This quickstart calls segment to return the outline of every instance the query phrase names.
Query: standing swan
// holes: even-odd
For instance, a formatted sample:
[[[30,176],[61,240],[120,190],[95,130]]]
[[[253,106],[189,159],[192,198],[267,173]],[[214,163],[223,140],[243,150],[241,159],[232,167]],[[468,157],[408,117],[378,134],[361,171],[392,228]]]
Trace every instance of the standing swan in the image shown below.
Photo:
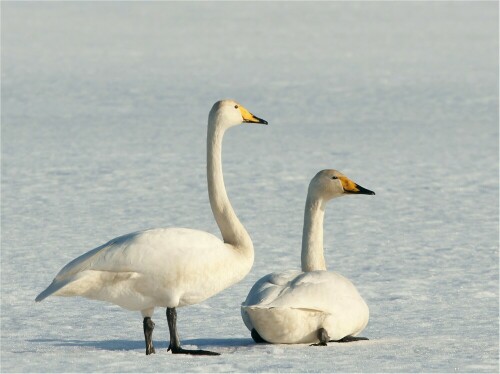
[[[207,138],[207,175],[209,199],[214,216],[223,237],[223,241],[210,233],[186,228],[159,228],[131,233],[117,238],[80,256],[69,263],[58,273],[50,286],[35,298],[38,302],[53,294],[57,296],[78,296],[110,302],[129,310],[142,311],[147,356],[155,352],[152,340],[154,324],[151,318],[156,307],[165,307],[170,334],[170,349],[174,354],[215,355],[219,353],[202,350],[189,350],[181,348],[176,326],[176,308],[201,302],[243,279],[251,269],[254,258],[253,244],[249,235],[237,217],[230,203],[224,185],[221,161],[221,146],[224,133],[229,128],[244,123],[255,123],[268,124],[265,120],[258,118],[233,100],[223,100],[214,104],[209,114]]]
[[[337,273],[326,271],[323,249],[323,221],[326,204],[330,199],[348,194],[361,194],[374,195],[375,193],[358,185],[336,170],[322,170],[310,182],[305,208],[301,260],[302,271],[291,270],[281,273],[272,273],[263,277],[253,286],[241,308],[243,321],[252,334],[253,339],[257,342],[284,343],[290,344],[299,343],[319,343],[317,345],[326,345],[328,341],[342,341],[363,340],[367,338],[355,338],[367,325],[369,317],[369,309],[355,287],[348,279]]]

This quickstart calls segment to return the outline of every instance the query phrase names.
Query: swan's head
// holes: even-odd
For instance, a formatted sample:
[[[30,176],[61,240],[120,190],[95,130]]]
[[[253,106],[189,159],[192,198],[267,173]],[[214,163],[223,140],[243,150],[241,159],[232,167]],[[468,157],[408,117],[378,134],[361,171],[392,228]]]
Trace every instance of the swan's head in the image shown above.
[[[326,169],[317,173],[310,183],[309,188],[309,196],[316,199],[327,201],[333,198],[351,194],[359,194],[374,195],[376,193],[359,185],[338,171],[331,169]]]
[[[268,124],[268,122],[260,118],[253,115],[249,111],[234,100],[227,99],[216,102],[213,106],[209,114],[209,123],[218,125],[219,126],[230,127],[244,123],[253,123]]]

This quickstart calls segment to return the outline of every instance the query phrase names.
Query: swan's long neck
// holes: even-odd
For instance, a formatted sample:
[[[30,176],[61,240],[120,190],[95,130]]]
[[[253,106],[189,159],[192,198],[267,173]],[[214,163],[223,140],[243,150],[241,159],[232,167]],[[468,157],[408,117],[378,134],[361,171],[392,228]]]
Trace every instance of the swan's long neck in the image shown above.
[[[326,270],[326,266],[324,257],[323,236],[323,226],[325,207],[325,202],[321,199],[316,199],[308,195],[306,202],[304,217],[304,222],[302,242],[301,263],[302,271]]]
[[[224,183],[222,170],[221,157],[221,152],[222,140],[225,130],[224,126],[218,126],[216,120],[209,120],[207,139],[207,172],[209,199],[214,216],[222,235],[224,242],[232,245],[237,250],[246,256],[253,259],[253,245],[250,237],[242,224],[237,217],[228,198]]]

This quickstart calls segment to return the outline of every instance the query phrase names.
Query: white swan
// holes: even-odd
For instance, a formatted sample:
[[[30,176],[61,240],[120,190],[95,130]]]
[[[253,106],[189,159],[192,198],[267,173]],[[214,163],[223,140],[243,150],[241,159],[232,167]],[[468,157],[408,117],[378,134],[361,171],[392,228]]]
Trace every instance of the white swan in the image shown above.
[[[358,185],[336,170],[323,170],[316,174],[309,186],[305,209],[301,259],[302,271],[291,270],[283,273],[271,273],[262,278],[253,286],[241,308],[242,319],[256,342],[285,343],[289,344],[300,343],[318,343],[325,346],[328,341],[342,341],[363,340],[367,338],[353,338],[366,327],[369,317],[369,309],[355,287],[348,279],[337,273],[326,271],[323,249],[323,221],[326,204],[330,199],[349,194],[364,194],[373,195],[375,193]]]
[[[237,217],[230,203],[224,185],[221,162],[221,146],[224,133],[229,128],[242,123],[257,123],[268,124],[265,120],[258,118],[233,100],[223,100],[214,104],[209,114],[207,138],[207,172],[209,199],[214,216],[222,234],[223,241],[210,233],[186,228],[159,228],[136,232],[116,238],[103,245],[88,252],[68,263],[57,275],[49,287],[36,297],[37,303],[52,294],[59,296],[78,296],[110,302],[130,310],[141,311],[146,345],[146,354],[156,353],[151,339],[154,325],[151,318],[156,307],[166,307],[170,336],[169,350],[176,353],[212,355],[217,353],[201,350],[188,350],[181,348],[176,326],[176,308],[199,303],[241,280],[251,269],[254,258],[253,244],[249,235]]]

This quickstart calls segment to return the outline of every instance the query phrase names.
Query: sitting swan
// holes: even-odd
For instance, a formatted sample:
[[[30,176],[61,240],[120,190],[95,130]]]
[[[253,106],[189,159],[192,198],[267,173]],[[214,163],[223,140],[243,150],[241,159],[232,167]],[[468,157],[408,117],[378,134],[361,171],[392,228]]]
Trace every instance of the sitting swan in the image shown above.
[[[257,342],[284,343],[288,344],[303,343],[320,343],[314,345],[326,345],[328,341],[340,341],[363,340],[367,338],[355,338],[367,325],[369,317],[369,309],[355,287],[348,279],[337,273],[326,271],[323,249],[323,222],[325,206],[330,199],[349,194],[361,194],[374,195],[375,193],[358,185],[336,170],[323,170],[316,174],[309,186],[305,209],[301,259],[302,271],[291,270],[281,273],[272,273],[263,277],[253,286],[241,308],[243,321],[252,334],[253,339]]]
[[[186,228],[159,228],[136,232],[116,238],[84,254],[70,262],[58,273],[50,286],[36,297],[37,303],[52,294],[59,296],[78,296],[110,302],[129,310],[142,311],[147,356],[155,351],[152,340],[154,324],[151,318],[156,307],[168,308],[166,312],[170,334],[169,350],[173,353],[204,355],[215,355],[219,353],[201,350],[189,350],[181,348],[176,326],[176,308],[201,302],[243,279],[251,269],[254,258],[253,244],[249,235],[237,217],[230,203],[224,185],[221,162],[221,147],[223,135],[227,129],[245,122],[267,124],[265,120],[258,118],[233,100],[223,100],[214,104],[209,114],[207,138],[207,174],[209,199],[214,216],[223,237],[223,241],[210,233]]]

